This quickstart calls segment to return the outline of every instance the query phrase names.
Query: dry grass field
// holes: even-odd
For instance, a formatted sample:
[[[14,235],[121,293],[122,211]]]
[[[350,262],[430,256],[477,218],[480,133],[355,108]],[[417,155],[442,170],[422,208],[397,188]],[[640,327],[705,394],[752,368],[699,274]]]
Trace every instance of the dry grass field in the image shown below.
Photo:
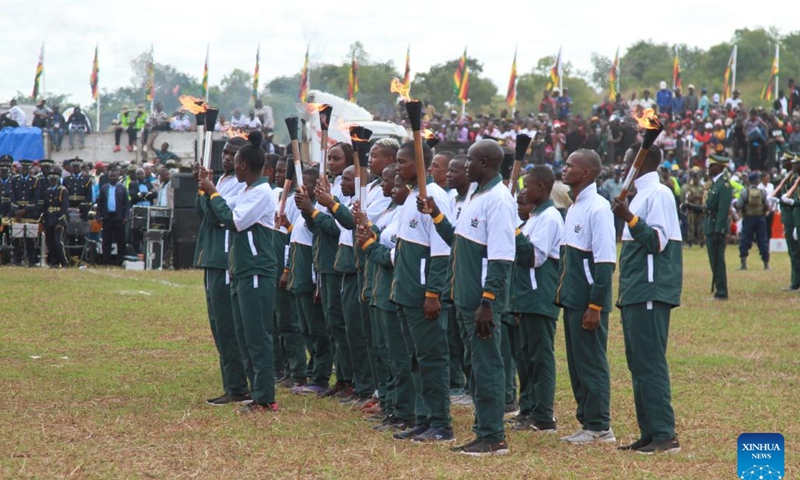
[[[220,393],[216,355],[208,327],[200,271],[130,272],[102,268],[82,270],[0,269],[0,468],[0,479],[224,478],[427,479],[432,478],[563,479],[736,479],[736,439],[743,432],[781,432],[786,438],[787,478],[800,478],[800,423],[797,419],[800,382],[800,295],[779,291],[787,282],[788,260],[785,254],[775,254],[771,273],[760,270],[754,255],[750,272],[738,272],[738,250],[727,248],[731,297],[730,302],[710,302],[708,262],[704,250],[685,250],[684,305],[673,313],[669,354],[678,431],[683,449],[681,453],[649,457],[616,451],[613,446],[574,447],[560,443],[557,435],[511,432],[511,456],[474,459],[451,453],[445,445],[413,445],[370,430],[362,417],[333,401],[279,393],[280,413],[238,417],[232,409],[208,407],[203,400]],[[625,362],[619,313],[613,313],[608,352],[612,381],[612,423],[620,443],[638,438],[629,375]],[[561,325],[557,337],[558,380],[556,404],[560,432],[572,433],[577,427],[565,360]],[[470,440],[471,410],[453,407],[458,440]]]

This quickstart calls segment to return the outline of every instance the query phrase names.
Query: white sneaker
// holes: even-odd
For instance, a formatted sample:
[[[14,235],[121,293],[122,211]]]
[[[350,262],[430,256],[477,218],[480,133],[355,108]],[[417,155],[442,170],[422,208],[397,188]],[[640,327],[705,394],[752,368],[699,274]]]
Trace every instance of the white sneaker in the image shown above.
[[[583,429],[579,429],[579,430],[572,434],[567,436],[561,437],[560,438],[561,441],[568,441],[573,438],[576,437],[580,436],[584,434],[584,430]]]
[[[451,398],[451,405],[454,405],[464,407],[473,407],[473,402],[472,397],[468,394],[466,394],[456,398],[455,399]]]
[[[609,430],[601,431],[593,431],[585,430],[579,435],[564,440],[570,443],[578,445],[600,442],[598,443],[615,443],[616,439],[612,428],[607,429]]]

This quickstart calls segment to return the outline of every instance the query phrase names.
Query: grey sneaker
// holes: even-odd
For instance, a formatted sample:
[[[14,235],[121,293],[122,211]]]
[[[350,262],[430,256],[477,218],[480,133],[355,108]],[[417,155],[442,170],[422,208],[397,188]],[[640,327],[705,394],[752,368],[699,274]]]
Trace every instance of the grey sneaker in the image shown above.
[[[473,407],[473,401],[471,395],[466,394],[460,397],[459,397],[454,400],[451,397],[451,405],[463,407]]]
[[[612,427],[604,431],[595,431],[585,430],[579,435],[569,438],[565,441],[572,444],[578,445],[596,443],[615,443],[616,439]]]
[[[581,435],[585,432],[584,431],[583,429],[580,429],[574,433],[573,434],[561,437],[560,438],[561,441],[568,441],[573,438]]]

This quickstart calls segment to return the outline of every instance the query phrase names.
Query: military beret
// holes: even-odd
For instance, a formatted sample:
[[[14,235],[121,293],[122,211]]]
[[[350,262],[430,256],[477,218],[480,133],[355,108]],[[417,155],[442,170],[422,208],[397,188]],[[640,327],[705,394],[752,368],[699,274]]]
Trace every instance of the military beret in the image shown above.
[[[730,164],[731,159],[727,157],[720,155],[712,154],[711,156],[710,154],[708,161],[710,166],[711,165],[715,164],[727,166]]]

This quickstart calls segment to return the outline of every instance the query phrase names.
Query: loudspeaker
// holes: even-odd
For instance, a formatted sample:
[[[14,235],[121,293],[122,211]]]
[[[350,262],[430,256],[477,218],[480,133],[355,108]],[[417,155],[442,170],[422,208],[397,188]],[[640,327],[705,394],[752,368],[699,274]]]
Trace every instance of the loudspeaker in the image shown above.
[[[174,173],[171,178],[171,183],[174,194],[174,206],[176,210],[180,208],[189,208],[194,209],[196,201],[197,191],[197,183],[192,173]]]
[[[200,225],[200,219],[197,211],[193,208],[175,208],[173,212],[172,231],[172,264],[174,269],[185,269],[192,268],[198,232]]]

